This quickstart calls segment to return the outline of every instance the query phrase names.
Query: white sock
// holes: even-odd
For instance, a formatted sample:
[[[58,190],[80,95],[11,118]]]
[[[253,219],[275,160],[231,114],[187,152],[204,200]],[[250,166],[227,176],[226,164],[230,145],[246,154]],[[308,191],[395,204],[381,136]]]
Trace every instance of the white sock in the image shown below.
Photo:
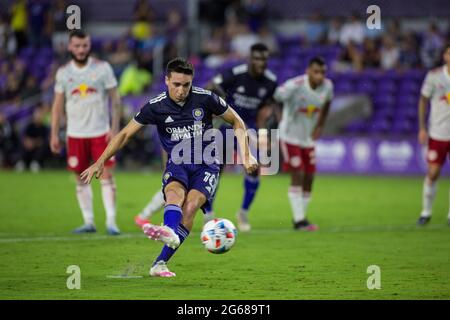
[[[205,221],[209,221],[213,219],[214,217],[214,212],[212,211],[208,212],[207,211],[204,215],[204,219]]]
[[[425,180],[423,186],[423,211],[422,209],[421,217],[430,217],[432,212],[432,206],[435,196],[437,187],[435,182],[430,181],[427,177]]]
[[[164,196],[162,190],[160,190],[156,193],[155,193],[151,200],[143,210],[140,215],[141,218],[149,218],[156,212],[163,207],[165,203],[164,198]]]
[[[301,187],[294,186],[290,186],[288,191],[288,195],[292,209],[293,217],[295,223],[301,221],[305,219],[304,205],[303,204],[302,191]]]
[[[105,210],[106,214],[106,225],[109,227],[117,227],[116,222],[116,188],[115,183],[113,179],[102,179],[101,181],[102,197]]]
[[[87,184],[77,183],[76,189],[76,193],[79,205],[82,212],[83,217],[85,225],[94,225],[93,200],[93,195],[91,185]]]
[[[242,209],[243,208],[239,209],[239,213],[241,216],[242,217],[245,219],[248,219],[248,210]]]
[[[311,194],[312,193],[303,191],[302,195],[303,201],[303,209],[305,217],[306,217],[307,211],[308,206],[311,199]]]

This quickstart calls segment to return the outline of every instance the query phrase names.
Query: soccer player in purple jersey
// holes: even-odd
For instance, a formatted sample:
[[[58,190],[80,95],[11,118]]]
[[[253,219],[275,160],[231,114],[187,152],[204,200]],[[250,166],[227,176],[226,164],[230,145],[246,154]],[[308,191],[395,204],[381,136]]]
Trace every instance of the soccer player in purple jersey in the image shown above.
[[[212,127],[212,115],[219,116],[232,125],[234,130],[243,159],[243,164],[246,172],[250,174],[258,169],[257,161],[249,149],[249,140],[244,122],[230,106],[221,98],[210,91],[192,86],[194,71],[192,64],[181,58],[176,58],[167,64],[165,80],[168,90],[155,97],[143,106],[140,111],[129,124],[115,136],[97,162],[82,173],[82,179],[88,184],[94,176],[98,178],[102,173],[106,161],[122,148],[135,133],[145,125],[156,124],[162,146],[168,155],[168,159],[162,181],[164,195],[166,203],[164,210],[164,226],[158,226],[150,224],[143,225],[144,233],[151,239],[160,241],[165,244],[160,255],[155,260],[150,270],[150,276],[163,277],[172,277],[176,274],[170,271],[166,264],[189,234],[192,228],[196,212],[209,203],[213,196],[219,177],[219,164],[216,160],[212,161],[206,159],[203,155],[207,148],[215,145],[215,141],[200,141],[201,149],[196,148],[196,138],[204,136]],[[190,143],[191,147],[187,154],[183,153],[183,161],[178,163],[178,153],[180,144]],[[185,156],[189,157],[195,161],[185,161]],[[200,162],[194,160],[200,158]]]

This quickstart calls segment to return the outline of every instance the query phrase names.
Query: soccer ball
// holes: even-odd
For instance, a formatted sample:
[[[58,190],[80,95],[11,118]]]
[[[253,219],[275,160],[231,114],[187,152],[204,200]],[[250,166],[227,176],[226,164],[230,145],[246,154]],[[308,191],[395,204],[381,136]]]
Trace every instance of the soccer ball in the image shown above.
[[[201,240],[206,250],[212,253],[217,254],[221,254],[226,252],[230,250],[234,244],[236,239],[237,231],[235,227],[232,222],[226,219],[217,218],[210,221],[205,224],[202,231],[201,236]]]

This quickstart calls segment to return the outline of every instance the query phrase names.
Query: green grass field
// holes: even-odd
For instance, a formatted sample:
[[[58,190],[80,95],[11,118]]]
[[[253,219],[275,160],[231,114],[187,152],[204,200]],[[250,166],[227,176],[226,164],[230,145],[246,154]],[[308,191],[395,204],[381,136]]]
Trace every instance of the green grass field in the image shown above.
[[[118,173],[116,177],[118,188],[118,221],[124,235],[118,237],[105,236],[104,214],[98,182],[94,181],[94,193],[97,235],[71,235],[71,230],[82,222],[74,191],[74,178],[66,171],[36,174],[0,172],[0,299],[7,299],[450,299],[450,228],[447,224],[448,201],[450,182],[448,178],[440,181],[432,222],[426,228],[417,228],[415,224],[421,205],[422,178],[394,178],[318,176],[309,212],[310,219],[321,226],[321,231],[314,233],[301,233],[291,230],[291,213],[287,198],[288,176],[264,177],[250,216],[254,230],[249,234],[239,234],[234,249],[223,255],[213,255],[204,250],[198,237],[202,219],[199,213],[194,231],[171,261],[170,268],[177,273],[177,278],[161,279],[147,277],[149,266],[161,248],[161,244],[148,240],[134,224],[132,219],[160,185],[160,174]],[[233,175],[223,175],[216,205],[218,215],[235,221],[234,216],[242,198],[242,177]],[[78,265],[81,270],[81,290],[69,290],[66,286],[67,275],[66,270],[69,265]],[[366,282],[370,275],[365,272],[370,264],[381,267],[381,290],[367,290]],[[142,278],[109,278],[118,275],[138,276]],[[163,215],[159,214],[154,222],[160,223]]]

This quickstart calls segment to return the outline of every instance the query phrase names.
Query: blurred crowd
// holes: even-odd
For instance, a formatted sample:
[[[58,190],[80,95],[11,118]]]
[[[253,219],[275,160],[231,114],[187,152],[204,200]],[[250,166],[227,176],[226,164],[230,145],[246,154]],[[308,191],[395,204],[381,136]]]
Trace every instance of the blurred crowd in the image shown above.
[[[400,20],[394,19],[382,24],[382,28],[369,30],[366,26],[364,17],[354,13],[347,17],[324,17],[319,13],[314,13],[310,18],[306,19],[304,30],[298,34],[300,41],[299,46],[305,48],[317,46],[335,46],[341,49],[341,54],[331,68],[337,72],[352,71],[359,71],[365,68],[380,68],[384,70],[419,68],[429,69],[440,63],[442,49],[445,43],[450,40],[450,30],[440,30],[436,23],[430,22],[427,29],[419,32],[405,31]],[[274,57],[280,54],[280,49],[275,31],[270,28],[274,24],[269,23],[266,1],[234,1],[229,5],[219,9],[211,8],[207,12],[208,21],[211,26],[209,34],[202,46],[202,56],[207,64],[213,66],[231,58],[245,58],[251,45],[257,42],[264,42],[271,50]]]
[[[67,52],[66,8],[68,4],[65,0],[17,0],[0,12],[0,166],[15,166],[18,171],[27,168],[37,171],[50,157],[47,140],[55,74],[58,67],[70,58]],[[440,54],[444,43],[450,39],[448,30],[441,30],[436,23],[431,22],[426,29],[419,32],[405,31],[401,19],[386,20],[381,30],[370,30],[366,28],[364,17],[353,14],[348,17],[324,17],[317,12],[304,21],[305,28],[297,35],[299,49],[324,46],[339,48],[339,54],[330,67],[336,72],[357,72],[366,68],[378,68],[384,70],[393,70],[417,68],[430,69],[440,63]],[[164,18],[158,17],[150,0],[136,0],[133,5],[133,16],[126,32],[109,38],[93,39],[93,54],[110,62],[119,81],[119,91],[122,96],[143,94],[149,90],[154,82],[154,48],[160,48],[164,63],[180,54],[187,54],[186,34],[188,23],[186,16],[176,8],[168,9]],[[264,42],[270,49],[274,57],[283,56],[283,50],[271,19],[266,0],[238,0],[199,1],[200,29],[200,46],[198,54],[190,56],[192,60],[214,70],[230,59],[245,59],[251,45],[257,42]],[[6,109],[20,109],[29,106],[34,107],[23,117],[12,119]]]
[[[67,51],[68,34],[66,26],[66,8],[68,4],[65,0],[48,1],[44,0],[19,0],[13,2],[8,9],[0,13],[0,167],[13,167],[20,172],[26,169],[37,171],[52,158],[48,146],[48,138],[50,123],[50,115],[55,77],[58,67],[68,61],[70,57]],[[119,91],[122,96],[137,95],[147,90],[153,82],[153,49],[158,46],[163,52],[163,64],[178,55],[180,45],[180,33],[186,25],[180,12],[175,9],[167,11],[164,26],[157,24],[155,12],[148,0],[136,0],[133,7],[133,16],[128,29],[122,34],[100,39],[92,38],[92,55],[110,62],[119,81]],[[128,152],[142,164],[149,153],[143,152],[139,157],[133,148],[140,148],[136,143],[131,143]],[[8,116],[12,113],[27,108],[21,117],[12,119]],[[138,135],[135,140],[141,139],[148,133],[144,133],[142,137]],[[63,163],[64,155],[61,155],[59,163]]]
[[[58,66],[64,63],[70,58],[67,52],[68,33],[66,26],[66,20],[67,16],[65,11],[67,4],[65,0],[50,1],[46,0],[15,0],[7,12],[0,12],[0,103],[20,105],[28,98],[51,91],[53,79]],[[125,33],[101,39],[93,38],[93,55],[110,62],[116,75],[121,81],[121,95],[140,93],[151,84],[153,67],[153,49],[158,46],[163,50],[164,63],[177,55],[181,32],[185,25],[181,13],[175,9],[168,11],[163,28],[155,23],[155,13],[148,0],[136,0],[133,11],[133,20]],[[31,72],[32,68],[28,57],[45,56],[49,52],[50,58],[45,66],[45,76],[37,77]]]

